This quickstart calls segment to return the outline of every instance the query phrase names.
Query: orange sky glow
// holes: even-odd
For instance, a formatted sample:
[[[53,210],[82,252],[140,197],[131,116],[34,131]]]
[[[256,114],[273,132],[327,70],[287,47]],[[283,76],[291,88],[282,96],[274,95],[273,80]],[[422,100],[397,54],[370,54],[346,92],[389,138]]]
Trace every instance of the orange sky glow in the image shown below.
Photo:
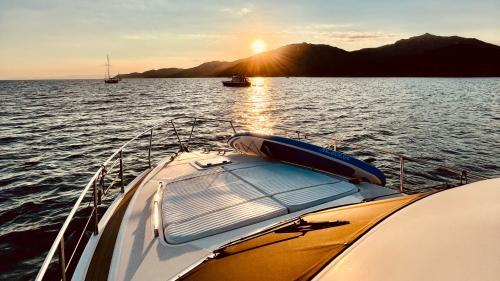
[[[212,60],[231,61],[247,57],[288,44],[306,42],[332,45],[347,50],[353,50],[390,44],[400,39],[429,32],[439,35],[457,35],[476,38],[495,44],[500,44],[500,2],[487,0],[480,3],[457,0],[447,4],[430,0],[389,2],[385,1],[363,1],[359,2],[314,0],[295,5],[278,1],[219,1],[215,2],[165,1],[146,2],[133,0],[122,1],[114,0],[103,2],[91,0],[79,0],[64,2],[56,0],[38,1],[0,1],[0,79],[99,78],[103,77],[106,54],[110,54],[112,74],[136,72],[169,67],[189,68]]]

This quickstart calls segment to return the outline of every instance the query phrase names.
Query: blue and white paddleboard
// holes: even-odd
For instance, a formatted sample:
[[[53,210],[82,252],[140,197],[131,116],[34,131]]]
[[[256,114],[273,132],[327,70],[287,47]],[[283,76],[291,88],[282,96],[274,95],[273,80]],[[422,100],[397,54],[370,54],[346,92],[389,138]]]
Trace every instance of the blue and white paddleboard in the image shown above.
[[[384,186],[386,182],[385,176],[383,172],[377,168],[367,163],[342,153],[300,141],[282,137],[262,135],[250,133],[243,133],[232,136],[228,141],[229,145],[239,151],[245,154],[260,156],[312,168],[318,170],[351,178],[355,178],[372,183]]]

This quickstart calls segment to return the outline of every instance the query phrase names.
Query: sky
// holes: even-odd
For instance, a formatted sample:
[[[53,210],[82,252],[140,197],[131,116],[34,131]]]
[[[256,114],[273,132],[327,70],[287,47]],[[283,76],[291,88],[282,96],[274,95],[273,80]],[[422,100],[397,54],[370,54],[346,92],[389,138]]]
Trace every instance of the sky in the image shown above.
[[[270,50],[287,44],[304,42],[328,44],[347,50],[352,50],[389,44],[403,38],[429,33],[446,36],[453,35],[472,37],[495,44],[500,45],[500,0],[470,1],[463,0],[363,1],[350,0],[310,1],[235,1],[111,0],[102,1],[88,0],[0,0],[0,79],[100,78],[104,76],[106,54],[110,55],[113,74],[136,72],[167,67],[192,67],[207,61],[218,60],[229,61],[250,56],[254,53],[251,46],[255,40],[261,39]]]

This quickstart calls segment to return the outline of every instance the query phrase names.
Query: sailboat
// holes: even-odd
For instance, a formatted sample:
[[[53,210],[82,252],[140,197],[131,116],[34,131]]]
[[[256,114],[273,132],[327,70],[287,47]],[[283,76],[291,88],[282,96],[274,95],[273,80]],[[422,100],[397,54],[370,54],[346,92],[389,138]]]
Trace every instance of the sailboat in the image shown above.
[[[107,55],[106,71],[105,76],[104,82],[108,84],[114,83],[118,83],[121,79],[118,77],[117,76],[113,77],[110,76],[110,70],[109,55]]]

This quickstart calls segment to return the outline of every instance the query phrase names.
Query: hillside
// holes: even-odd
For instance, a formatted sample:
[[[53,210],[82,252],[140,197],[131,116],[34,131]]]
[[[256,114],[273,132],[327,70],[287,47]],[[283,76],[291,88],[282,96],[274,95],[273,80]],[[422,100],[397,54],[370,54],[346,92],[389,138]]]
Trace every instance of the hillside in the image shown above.
[[[416,76],[431,77],[436,76],[453,77],[470,76],[474,77],[487,76],[500,76],[500,46],[493,45],[473,38],[466,38],[455,36],[438,36],[426,33],[422,35],[399,40],[395,43],[375,48],[368,48],[350,52],[328,45],[303,43],[287,45],[280,48],[231,62],[211,61],[189,69],[167,68],[140,73],[122,74],[121,78],[156,78],[179,77],[221,77],[239,73],[248,76],[302,76],[306,77],[323,76],[342,77],[348,76],[355,77],[374,76],[389,77]]]

